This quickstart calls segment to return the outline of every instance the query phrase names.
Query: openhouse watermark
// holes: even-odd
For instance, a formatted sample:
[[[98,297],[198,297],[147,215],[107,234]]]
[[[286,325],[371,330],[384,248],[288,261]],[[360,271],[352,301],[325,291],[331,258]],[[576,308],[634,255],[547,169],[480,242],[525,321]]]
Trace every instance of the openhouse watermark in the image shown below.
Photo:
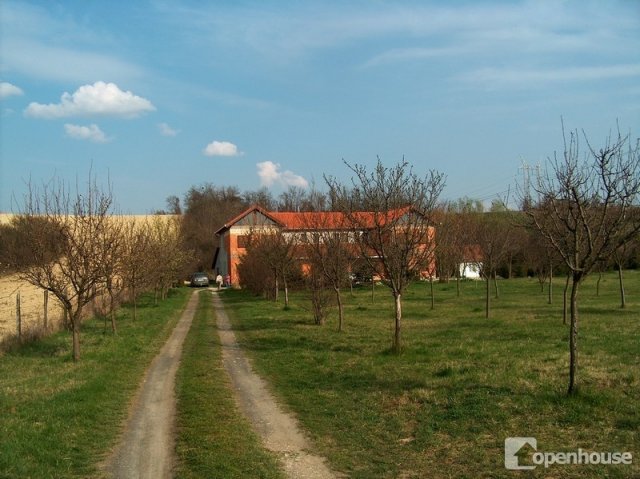
[[[633,456],[631,452],[600,452],[584,450],[580,448],[574,451],[556,452],[537,451],[537,439],[533,437],[509,437],[505,439],[504,456],[505,468],[511,470],[532,470],[539,466],[547,467],[558,465],[631,465],[633,461]]]

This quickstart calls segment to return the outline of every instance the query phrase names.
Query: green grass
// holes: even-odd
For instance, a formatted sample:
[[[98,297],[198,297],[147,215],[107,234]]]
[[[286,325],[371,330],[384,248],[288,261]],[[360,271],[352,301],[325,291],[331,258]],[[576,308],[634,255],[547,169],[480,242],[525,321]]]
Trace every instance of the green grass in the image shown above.
[[[415,284],[404,297],[404,352],[400,356],[391,354],[393,303],[389,291],[380,285],[372,303],[370,289],[365,287],[352,297],[345,291],[346,313],[345,332],[337,333],[335,316],[323,328],[313,325],[309,304],[302,293],[294,294],[289,311],[278,304],[251,297],[244,291],[227,291],[222,295],[241,343],[254,360],[254,367],[272,382],[276,394],[297,416],[313,439],[319,453],[327,457],[334,468],[354,478],[419,477],[512,477],[517,474],[504,468],[504,439],[511,436],[536,436],[539,451],[631,451],[634,455],[634,466],[555,466],[545,471],[541,465],[531,474],[535,477],[627,477],[640,474],[640,272],[628,271],[626,275],[628,306],[620,310],[616,275],[604,276],[599,297],[595,293],[595,276],[588,278],[580,293],[578,395],[567,398],[568,370],[568,327],[562,324],[562,277],[556,281],[554,304],[548,306],[546,293],[541,293],[536,279],[500,280],[501,298],[492,300],[492,319],[484,319],[484,284],[463,283],[461,297],[456,297],[456,284],[435,284],[436,307],[431,311],[427,284]]]
[[[276,458],[261,448],[260,442],[238,409],[231,393],[229,380],[222,364],[221,348],[214,318],[210,293],[203,291],[200,295],[198,310],[184,345],[180,368],[177,376],[176,391],[178,403],[176,448],[178,456],[177,478],[278,478],[283,477],[278,467]]]
[[[128,413],[130,402],[149,363],[165,341],[175,325],[189,293],[185,288],[171,291],[167,300],[156,306],[152,306],[152,298],[143,298],[138,309],[138,318],[133,322],[130,308],[124,307],[118,313],[118,334],[105,333],[102,320],[92,319],[83,323],[81,335],[81,361],[74,363],[71,357],[71,338],[69,333],[62,332],[5,353],[0,359],[0,478],[37,478],[100,477],[99,465],[114,446]]]

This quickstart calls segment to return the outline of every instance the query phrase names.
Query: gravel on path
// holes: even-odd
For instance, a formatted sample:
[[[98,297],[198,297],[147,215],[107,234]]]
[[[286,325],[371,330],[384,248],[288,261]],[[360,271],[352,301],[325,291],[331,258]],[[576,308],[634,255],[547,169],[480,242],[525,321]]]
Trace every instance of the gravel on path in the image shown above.
[[[190,328],[198,303],[198,292],[194,292],[171,335],[159,353],[152,362],[134,401],[121,441],[105,464],[104,470],[109,477],[120,479],[130,478],[151,479],[160,479],[171,478],[174,458],[175,389],[175,378],[181,356],[183,342]]]
[[[332,479],[340,476],[331,471],[324,458],[311,452],[311,445],[301,430],[295,418],[281,409],[268,389],[267,385],[252,369],[247,359],[238,344],[222,302],[214,291],[213,302],[222,348],[224,366],[231,378],[239,407],[249,420],[263,441],[266,448],[276,453],[279,458],[288,477],[298,479]]]

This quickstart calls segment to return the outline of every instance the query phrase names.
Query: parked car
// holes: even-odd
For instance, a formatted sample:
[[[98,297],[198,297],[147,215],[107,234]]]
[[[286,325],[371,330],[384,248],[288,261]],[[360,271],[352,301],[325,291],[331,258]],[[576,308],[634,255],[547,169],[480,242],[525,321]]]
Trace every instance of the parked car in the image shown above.
[[[190,282],[190,286],[193,287],[204,287],[209,286],[209,278],[207,274],[203,272],[197,272],[199,273],[194,273],[191,275]]]

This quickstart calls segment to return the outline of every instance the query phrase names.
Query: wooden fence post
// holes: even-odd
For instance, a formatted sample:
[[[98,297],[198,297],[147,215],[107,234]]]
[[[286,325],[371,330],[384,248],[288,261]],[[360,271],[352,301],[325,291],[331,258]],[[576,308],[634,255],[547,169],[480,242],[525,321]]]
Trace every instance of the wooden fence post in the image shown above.
[[[17,331],[17,335],[20,342],[21,340],[22,333],[21,314],[21,308],[20,291],[18,291],[16,295],[16,315]]]
[[[44,316],[43,314],[44,320],[44,327],[46,333],[48,330],[48,290],[44,290]]]

